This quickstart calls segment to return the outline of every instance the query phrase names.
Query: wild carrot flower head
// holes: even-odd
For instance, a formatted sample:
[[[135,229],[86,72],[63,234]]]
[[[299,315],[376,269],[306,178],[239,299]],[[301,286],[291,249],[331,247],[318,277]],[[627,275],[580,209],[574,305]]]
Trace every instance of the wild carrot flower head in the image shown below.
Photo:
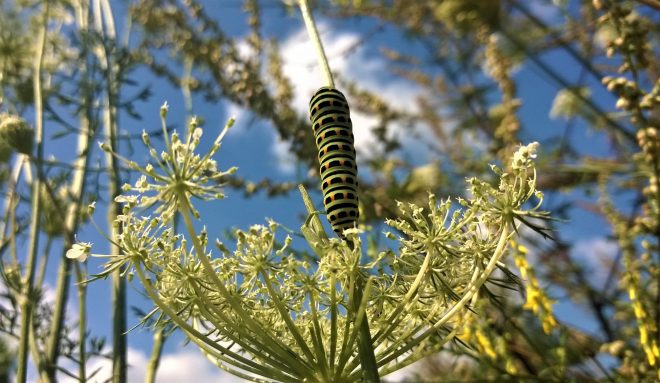
[[[142,140],[153,162],[148,163],[143,167],[114,153],[113,154],[122,160],[132,169],[140,173],[140,177],[133,185],[125,184],[122,188],[125,193],[134,192],[140,195],[135,202],[137,206],[145,208],[155,206],[155,212],[165,219],[171,218],[179,206],[190,208],[195,216],[199,216],[190,199],[194,197],[205,200],[212,200],[224,198],[222,179],[238,169],[233,167],[226,171],[219,171],[216,162],[212,157],[220,148],[222,139],[234,122],[233,118],[229,119],[225,126],[219,133],[208,151],[201,155],[195,152],[201,141],[203,130],[199,125],[197,118],[193,117],[189,123],[185,134],[182,138],[175,130],[170,136],[166,128],[167,102],[161,108],[161,118],[165,149],[160,153],[152,146],[150,136],[145,130],[142,134]],[[110,146],[101,143],[102,150],[111,151]],[[131,198],[131,195],[124,195],[125,199]]]
[[[203,133],[193,118],[184,137],[165,135],[165,150],[160,154],[152,147],[148,134],[142,136],[153,162],[143,167],[126,160],[130,167],[142,174],[135,183],[124,188],[127,193],[115,199],[123,206],[112,241],[122,249],[123,255],[110,257],[102,276],[117,270],[135,274],[157,307],[149,315],[158,316],[157,324],[170,323],[184,330],[209,358],[240,376],[244,371],[276,381],[335,381],[356,382],[361,380],[361,360],[357,352],[361,321],[369,319],[373,350],[381,371],[395,371],[409,361],[420,359],[431,349],[436,350],[452,338],[462,325],[460,313],[473,303],[508,250],[509,240],[527,217],[544,218],[543,213],[523,206],[533,197],[543,198],[536,193],[533,160],[536,146],[531,144],[518,150],[506,173],[497,169],[501,182],[495,185],[474,179],[470,181],[470,199],[459,201],[461,208],[454,208],[450,199],[439,201],[431,194],[427,206],[399,204],[399,217],[387,222],[399,235],[389,234],[390,239],[398,240],[398,249],[377,253],[364,265],[359,230],[346,230],[346,240],[329,239],[306,192],[302,190],[309,217],[300,230],[313,254],[291,247],[293,237],[275,235],[279,225],[273,222],[234,232],[235,250],[231,251],[219,241],[215,243],[218,251],[211,253],[207,231],[196,231],[190,215],[199,215],[192,204],[191,198],[222,199],[221,179],[236,169],[220,172],[211,157],[220,148],[220,142],[233,120],[228,123],[204,156],[195,153]],[[174,231],[171,217],[180,212],[187,232],[186,238]],[[71,256],[82,257],[90,251],[81,245],[71,249]],[[154,206],[155,215],[142,217],[139,210]],[[165,104],[161,110],[164,134],[167,109]]]

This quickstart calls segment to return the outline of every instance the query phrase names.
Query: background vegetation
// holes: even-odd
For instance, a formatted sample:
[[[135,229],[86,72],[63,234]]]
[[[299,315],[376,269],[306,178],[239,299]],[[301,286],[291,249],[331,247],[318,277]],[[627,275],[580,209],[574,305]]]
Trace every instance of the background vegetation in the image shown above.
[[[424,203],[429,190],[439,196],[462,196],[465,176],[489,177],[489,163],[506,163],[521,142],[541,141],[538,188],[546,193],[545,209],[556,219],[552,241],[540,241],[532,234],[514,257],[527,283],[525,292],[498,291],[499,303],[482,306],[459,340],[419,366],[411,381],[444,381],[657,382],[660,334],[660,197],[658,41],[660,5],[656,0],[622,1],[592,0],[439,0],[417,1],[315,1],[312,8],[328,27],[348,22],[359,25],[360,39],[344,55],[370,44],[387,64],[374,70],[387,71],[380,89],[336,72],[338,86],[367,125],[353,127],[371,132],[369,144],[359,147],[361,223],[379,229],[385,219],[397,217],[396,201]],[[149,120],[163,100],[153,94],[163,83],[181,91],[184,102],[180,127],[205,105],[231,105],[266,125],[293,155],[296,172],[293,176],[247,179],[239,172],[226,178],[228,193],[256,199],[294,195],[299,182],[314,190],[318,182],[316,151],[307,115],[296,105],[296,77],[287,76],[280,35],[266,33],[264,12],[277,15],[279,22],[302,23],[293,4],[278,1],[110,0],[0,0],[0,166],[4,202],[1,235],[3,298],[0,328],[7,337],[0,369],[24,382],[30,365],[45,383],[69,376],[81,381],[103,379],[87,362],[97,355],[112,361],[114,382],[126,382],[128,327],[140,318],[127,310],[125,281],[115,272],[106,300],[112,303],[113,317],[107,323],[108,339],[89,331],[88,286],[78,283],[89,277],[87,267],[64,257],[89,219],[86,206],[95,199],[107,214],[109,230],[120,230],[111,224],[120,210],[113,201],[132,172],[93,144],[104,140],[118,153],[130,157],[144,127],[156,141],[161,129]],[[247,32],[239,35],[228,32],[218,16],[226,8],[243,8]],[[154,349],[145,380],[153,381],[168,328],[153,333]],[[398,98],[385,90],[392,82],[409,84],[416,93]],[[377,35],[398,36],[399,43],[380,42]],[[376,248],[384,246],[377,236],[363,241]],[[550,298],[564,311],[553,313]]]

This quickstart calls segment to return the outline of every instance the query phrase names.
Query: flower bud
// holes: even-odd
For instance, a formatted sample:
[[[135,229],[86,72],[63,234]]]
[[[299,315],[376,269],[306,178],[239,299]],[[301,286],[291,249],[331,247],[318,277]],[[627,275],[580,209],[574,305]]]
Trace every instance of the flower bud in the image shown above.
[[[109,152],[111,151],[110,146],[105,143],[101,142],[98,143],[98,144],[101,150],[106,151],[104,152]]]
[[[89,215],[93,215],[95,208],[96,200],[88,205],[87,210]]]
[[[142,138],[143,142],[146,146],[150,146],[150,139],[146,131],[144,129],[142,132]]]
[[[165,101],[163,105],[161,106],[160,113],[162,119],[166,118],[169,107],[167,101]]]
[[[31,154],[34,137],[34,133],[31,127],[22,119],[16,116],[2,115],[0,118],[0,141],[3,141],[16,151],[23,154]]]

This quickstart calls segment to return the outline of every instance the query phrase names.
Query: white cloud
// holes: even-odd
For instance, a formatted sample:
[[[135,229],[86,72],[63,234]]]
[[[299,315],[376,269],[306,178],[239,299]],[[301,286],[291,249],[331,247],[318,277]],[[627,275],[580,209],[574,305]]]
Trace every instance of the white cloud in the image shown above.
[[[409,81],[388,75],[387,61],[379,56],[370,55],[359,45],[360,37],[356,32],[338,32],[325,23],[319,23],[319,28],[331,70],[342,75],[346,79],[357,82],[359,86],[380,95],[384,100],[396,100],[392,103],[400,110],[415,110],[415,100],[420,90]],[[324,85],[324,79],[318,64],[314,48],[302,23],[300,28],[281,43],[281,54],[283,61],[283,73],[291,82],[293,89],[293,106],[300,114],[307,115],[309,99],[318,88]],[[377,124],[376,118],[351,110],[351,116],[359,162],[381,148],[372,130]],[[293,174],[297,161],[291,152],[289,143],[283,141],[270,129],[272,136],[271,154],[276,158],[279,171],[286,174]],[[248,110],[228,101],[225,108],[225,118],[236,117],[236,126],[233,134],[242,134],[254,116]],[[404,126],[394,124],[389,134],[402,140],[405,147],[412,142],[410,134],[406,134]],[[241,40],[236,44],[241,57],[246,58],[254,54],[245,40]]]
[[[360,46],[355,48],[361,38],[358,34],[350,32],[337,32],[324,23],[320,23],[319,29],[331,70],[340,74],[346,79],[357,82],[359,86],[375,93],[387,100],[395,100],[396,107],[402,110],[410,110],[415,108],[415,99],[419,90],[411,83],[399,78],[387,78],[387,62],[383,57],[370,55]],[[318,88],[324,85],[324,79],[318,64],[314,48],[303,26],[281,43],[281,54],[284,60],[283,72],[291,81],[294,91],[294,108],[303,114],[307,114],[309,99]],[[360,153],[369,154],[380,148],[372,129],[377,123],[375,118],[351,110],[355,140],[355,145],[358,152],[358,162],[360,158]],[[285,163],[291,159],[279,155],[288,154],[288,148],[276,143],[272,149],[278,159]],[[407,137],[402,126],[394,126],[392,134],[401,137]],[[284,164],[285,169],[291,167]]]
[[[407,366],[401,369],[387,375],[383,377],[383,380],[388,383],[396,383],[403,382],[412,377],[415,372],[419,369],[419,364],[423,363],[423,361],[418,361]]]
[[[196,349],[186,349],[176,353],[162,355],[156,378],[157,383],[178,383],[182,382],[211,383],[219,382],[228,383],[240,383],[245,381],[227,373],[215,366]],[[140,383],[144,381],[148,360],[148,356],[140,350],[129,348],[127,352],[127,360],[129,364],[127,375],[127,383]],[[90,383],[107,381],[112,372],[112,363],[110,359],[97,357],[89,361],[86,366],[88,374],[98,370],[92,379],[88,380]],[[79,381],[61,373],[58,377],[60,382],[67,383],[73,383]],[[68,361],[64,367],[76,372],[76,366]]]
[[[143,382],[148,358],[141,351],[130,348],[127,349],[127,359],[129,366],[127,373],[127,382]],[[93,357],[86,363],[86,375],[92,377],[86,381],[91,383],[100,382],[106,382],[112,375],[112,360],[100,357]],[[65,383],[71,383],[78,382],[78,380],[63,374],[59,374],[58,381]],[[69,361],[63,363],[63,367],[74,374],[78,373],[77,366]],[[110,349],[106,349],[104,353],[109,353]]]
[[[464,355],[458,356],[442,351],[415,362],[403,368],[383,377],[383,381],[387,383],[394,383],[409,382],[420,376],[431,378],[435,377],[433,372],[435,365],[440,369],[451,367],[454,371],[468,370],[474,367],[474,360]]]
[[[273,153],[278,162],[279,169],[282,173],[289,174],[293,174],[295,171],[295,167],[297,162],[296,158],[291,151],[291,145],[288,141],[284,141],[278,136],[273,140],[272,149]]]
[[[615,258],[619,248],[616,242],[603,237],[594,237],[577,241],[572,249],[572,254],[575,259],[586,267],[590,282],[595,286],[599,287],[605,282]]]
[[[221,382],[225,383],[244,382],[244,380],[229,374],[216,367],[197,350],[187,350],[174,354],[170,354],[163,356],[160,365],[157,376],[158,383],[170,383],[189,382],[210,383]]]

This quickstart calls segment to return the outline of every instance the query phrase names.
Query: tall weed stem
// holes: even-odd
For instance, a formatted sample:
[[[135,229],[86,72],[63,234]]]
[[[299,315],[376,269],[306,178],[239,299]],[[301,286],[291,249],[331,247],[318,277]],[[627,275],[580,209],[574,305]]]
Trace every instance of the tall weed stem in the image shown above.
[[[30,329],[32,325],[32,315],[34,299],[34,289],[33,285],[39,244],[41,204],[40,192],[42,171],[37,171],[37,176],[32,181],[32,193],[29,247],[25,274],[22,285],[23,291],[20,298],[21,316],[21,322],[18,354],[16,382],[22,383],[26,381],[27,375]],[[34,58],[33,79],[35,110],[35,132],[34,136],[36,151],[35,167],[41,170],[44,149],[43,144],[43,100],[41,76],[48,27],[49,1],[43,4],[42,21],[36,54]]]

